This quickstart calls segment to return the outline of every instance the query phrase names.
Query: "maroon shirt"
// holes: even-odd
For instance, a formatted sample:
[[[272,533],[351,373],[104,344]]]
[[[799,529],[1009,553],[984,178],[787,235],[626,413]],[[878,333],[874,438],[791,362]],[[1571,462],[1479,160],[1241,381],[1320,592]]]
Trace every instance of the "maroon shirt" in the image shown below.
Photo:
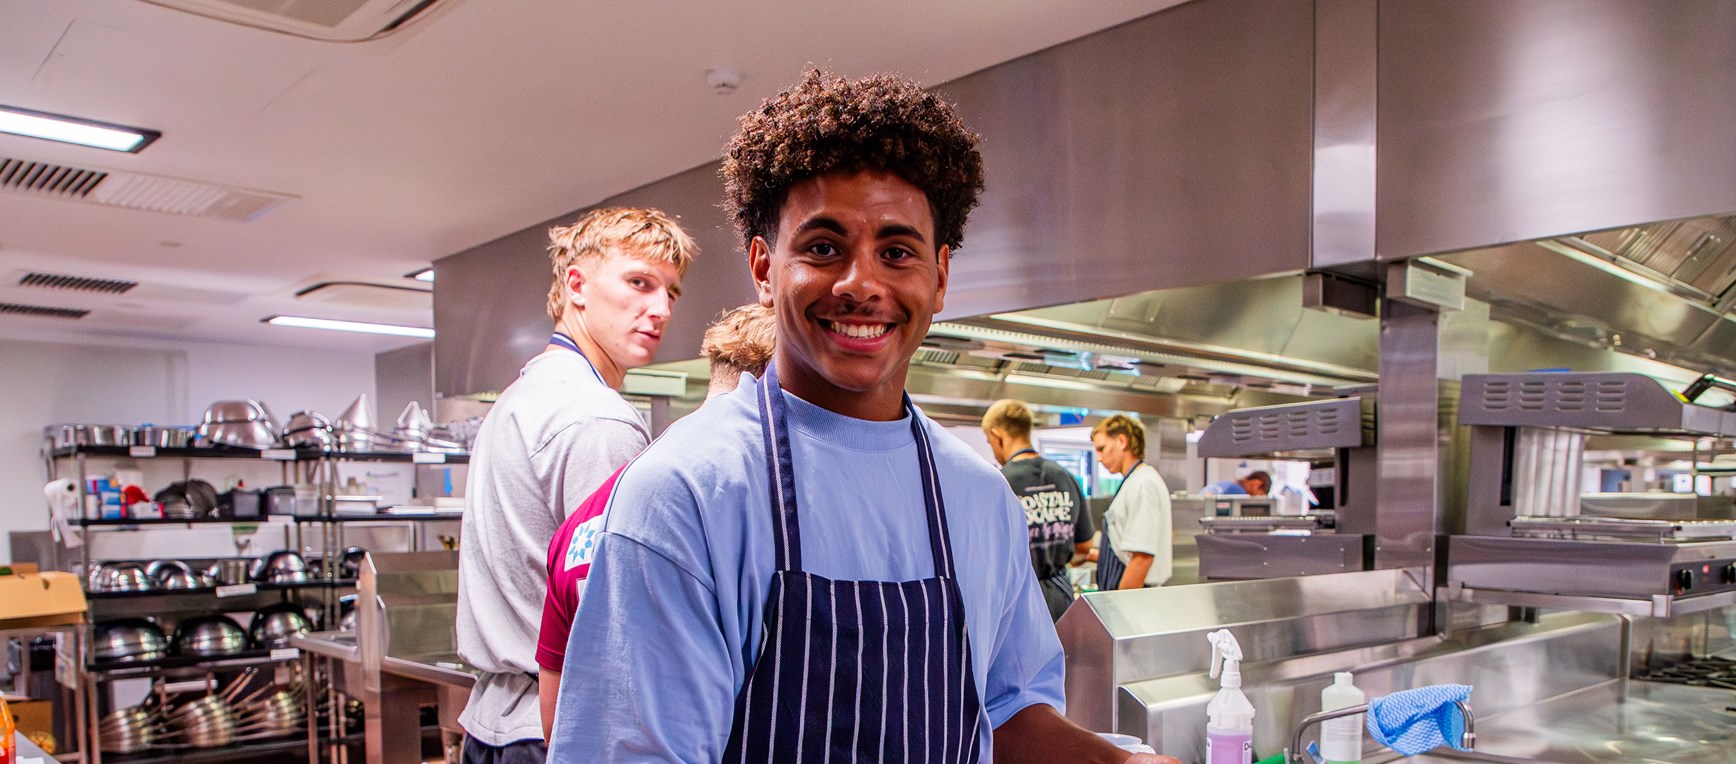
[[[560,526],[549,548],[547,561],[548,583],[536,653],[537,663],[543,668],[557,672],[562,670],[572,625],[601,532],[606,509],[614,486],[625,466],[606,479]]]

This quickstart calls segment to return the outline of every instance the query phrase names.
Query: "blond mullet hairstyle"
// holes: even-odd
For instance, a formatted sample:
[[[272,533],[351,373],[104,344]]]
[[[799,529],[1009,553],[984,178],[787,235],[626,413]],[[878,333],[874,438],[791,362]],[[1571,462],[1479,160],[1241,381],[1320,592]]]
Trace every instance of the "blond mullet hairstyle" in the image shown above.
[[[1093,434],[1099,433],[1112,437],[1118,435],[1127,437],[1130,451],[1138,458],[1144,459],[1146,452],[1146,437],[1144,425],[1137,419],[1124,414],[1115,414],[1094,426]]]
[[[1027,405],[1015,399],[1003,399],[992,404],[986,412],[981,423],[983,429],[999,429],[1008,437],[1019,439],[1028,439],[1034,425],[1034,415]]]
[[[646,262],[672,264],[683,277],[698,251],[698,246],[673,218],[660,210],[644,208],[599,208],[586,213],[570,226],[551,227],[549,251],[553,278],[546,307],[552,320],[560,321],[565,305],[565,276],[568,268],[576,264],[582,267],[601,259],[607,252],[614,250]]]
[[[771,310],[754,302],[726,311],[702,335],[701,349],[708,359],[712,375],[750,373],[757,377],[762,376],[774,353],[776,336],[775,318]]]

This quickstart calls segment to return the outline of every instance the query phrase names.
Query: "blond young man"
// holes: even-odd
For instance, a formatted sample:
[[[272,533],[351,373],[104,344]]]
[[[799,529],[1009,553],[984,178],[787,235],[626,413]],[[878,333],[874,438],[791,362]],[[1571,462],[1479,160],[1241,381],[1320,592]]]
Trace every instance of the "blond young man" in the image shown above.
[[[614,471],[649,444],[649,433],[635,409],[618,393],[628,370],[649,363],[657,351],[683,276],[698,248],[669,215],[650,209],[610,208],[589,212],[572,225],[550,230],[551,283],[547,308],[556,328],[547,346],[502,394],[483,422],[472,456],[462,528],[457,634],[460,657],[482,670],[460,720],[468,735],[462,756],[466,762],[538,762],[547,756],[539,711],[535,650],[547,580],[544,558],[561,521]]]
[[[1033,566],[1052,619],[1058,621],[1075,598],[1066,570],[1068,566],[1084,559],[1094,532],[1086,502],[1077,480],[1058,463],[1042,457],[1032,445],[1031,434],[1035,417],[1028,406],[1019,400],[1005,399],[993,403],[983,417],[981,425],[996,460],[1024,510]]]
[[[1123,414],[1116,414],[1100,422],[1093,428],[1092,439],[1097,458],[1110,471],[1123,476],[1123,480],[1104,516],[1102,541],[1098,557],[1098,583],[1100,590],[1129,589],[1162,585],[1171,577],[1173,561],[1170,497],[1167,485],[1156,469],[1144,461],[1146,449],[1145,429],[1138,420]]]
[[[562,523],[548,552],[547,569],[549,582],[537,648],[542,725],[546,736],[551,731],[574,615],[583,592],[596,546],[595,538],[606,519],[606,512],[613,486],[621,472],[617,470]],[[755,303],[726,311],[705,332],[700,346],[710,365],[710,380],[706,401],[734,390],[744,375],[761,376],[772,357],[775,341],[775,321],[769,310]]]

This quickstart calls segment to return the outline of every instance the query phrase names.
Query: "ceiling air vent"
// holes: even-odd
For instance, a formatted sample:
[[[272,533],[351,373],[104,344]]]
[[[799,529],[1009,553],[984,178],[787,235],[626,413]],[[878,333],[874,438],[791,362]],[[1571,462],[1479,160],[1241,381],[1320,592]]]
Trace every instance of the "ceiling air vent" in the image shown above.
[[[17,315],[35,317],[70,319],[79,319],[89,314],[90,310],[52,307],[0,302],[0,315]]]
[[[62,166],[0,156],[0,190],[41,197],[77,201],[140,210],[250,222],[296,196],[137,173]]]
[[[138,282],[122,280],[93,278],[31,272],[24,275],[17,283],[21,286],[73,291],[82,291],[115,294],[123,294],[138,286]]]
[[[351,42],[369,39],[398,28],[439,2],[451,3],[457,0],[143,0],[149,3],[231,23],[319,40]]]
[[[0,157],[0,188],[63,197],[82,198],[107,177],[107,173],[102,171]]]

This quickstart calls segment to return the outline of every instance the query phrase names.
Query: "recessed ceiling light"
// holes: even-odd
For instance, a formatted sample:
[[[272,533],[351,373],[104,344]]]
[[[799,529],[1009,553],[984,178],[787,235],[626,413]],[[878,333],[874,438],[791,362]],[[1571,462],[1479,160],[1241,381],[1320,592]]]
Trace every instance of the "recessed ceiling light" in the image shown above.
[[[131,127],[9,106],[0,105],[0,132],[57,141],[122,152],[137,153],[162,135],[158,131]]]
[[[396,325],[290,316],[271,316],[261,321],[271,325],[292,327],[353,332],[430,339],[436,335],[434,329]]]
[[[434,267],[430,266],[404,275],[405,277],[425,282],[432,283],[435,281]]]

